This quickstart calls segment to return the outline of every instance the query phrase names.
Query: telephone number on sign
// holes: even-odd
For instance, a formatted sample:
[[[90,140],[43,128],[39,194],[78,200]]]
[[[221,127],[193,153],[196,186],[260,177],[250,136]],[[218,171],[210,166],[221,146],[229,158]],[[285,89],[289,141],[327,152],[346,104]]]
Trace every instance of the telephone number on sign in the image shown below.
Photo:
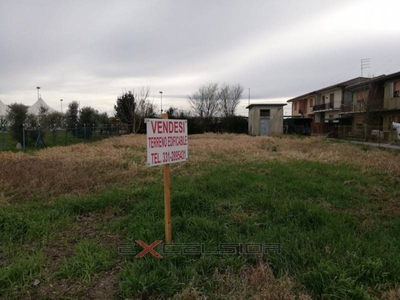
[[[172,162],[182,160],[186,160],[186,150],[181,150],[177,151],[173,151],[163,152],[163,161],[164,163],[168,162]]]

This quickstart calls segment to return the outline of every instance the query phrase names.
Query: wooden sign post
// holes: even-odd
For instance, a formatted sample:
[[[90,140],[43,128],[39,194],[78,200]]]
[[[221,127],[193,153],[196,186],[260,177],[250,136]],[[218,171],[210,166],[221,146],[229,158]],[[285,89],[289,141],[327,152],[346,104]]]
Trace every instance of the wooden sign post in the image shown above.
[[[171,243],[172,242],[171,221],[171,217],[170,196],[170,165],[165,163],[164,168],[164,202],[165,224],[165,238],[167,243]],[[162,115],[162,119],[168,119],[168,115],[167,113],[163,113]]]
[[[171,216],[170,181],[170,163],[182,162],[188,160],[188,139],[187,120],[169,120],[167,113],[162,113],[162,119],[146,119],[147,141],[147,166],[154,166],[163,165],[164,169],[164,200],[165,232],[165,239],[167,243],[172,243]]]

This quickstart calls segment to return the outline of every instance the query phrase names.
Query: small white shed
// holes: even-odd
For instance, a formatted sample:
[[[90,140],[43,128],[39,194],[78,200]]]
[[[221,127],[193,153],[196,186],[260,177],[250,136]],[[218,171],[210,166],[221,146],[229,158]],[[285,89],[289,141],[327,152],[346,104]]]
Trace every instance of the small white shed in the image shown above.
[[[284,103],[275,103],[273,104],[252,104],[246,107],[249,111],[248,120],[248,131],[250,135],[259,136],[270,136],[283,134],[283,106],[288,105]]]

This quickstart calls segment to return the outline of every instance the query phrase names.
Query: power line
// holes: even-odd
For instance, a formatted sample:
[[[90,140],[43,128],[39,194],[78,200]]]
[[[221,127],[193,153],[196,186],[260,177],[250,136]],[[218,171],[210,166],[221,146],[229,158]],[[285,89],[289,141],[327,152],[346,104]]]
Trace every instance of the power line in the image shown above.
[[[398,63],[397,64],[395,63],[399,61],[399,58],[393,58],[395,59],[390,58],[386,63],[382,64],[381,65],[377,70],[379,71],[383,69],[383,71],[382,72],[387,74],[390,73],[391,73],[391,69],[397,65]],[[386,68],[389,66],[389,67],[387,70]]]
[[[348,74],[351,69],[355,69],[357,67],[358,63],[356,63],[354,64],[350,67],[346,69],[347,70],[341,72],[336,75],[335,75],[328,80],[324,81],[327,83],[323,84],[327,86],[331,84],[332,84],[333,81],[340,77],[341,78],[343,78],[344,73]]]

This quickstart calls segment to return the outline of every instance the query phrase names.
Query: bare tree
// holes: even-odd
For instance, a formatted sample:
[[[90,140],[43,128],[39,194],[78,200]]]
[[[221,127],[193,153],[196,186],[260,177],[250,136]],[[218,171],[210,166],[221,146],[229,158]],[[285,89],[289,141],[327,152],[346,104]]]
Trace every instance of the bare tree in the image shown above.
[[[143,123],[144,118],[149,117],[155,116],[155,105],[148,100],[150,92],[150,87],[142,87],[136,90],[134,89],[126,93],[119,97],[118,96],[117,102],[114,108],[116,112],[116,116],[124,123],[128,125],[130,132],[137,133]]]
[[[222,107],[222,112],[223,116],[227,117],[234,116],[235,114],[236,109],[238,105],[244,89],[240,84],[230,86],[229,84],[225,84],[221,87],[220,92],[220,96]]]
[[[195,114],[196,114],[203,118],[213,118],[219,113],[221,105],[221,101],[220,94],[218,88],[218,83],[209,83],[211,84],[201,86],[197,91],[188,97],[191,106]]]
[[[380,125],[381,110],[383,107],[384,90],[383,83],[376,82],[378,83],[371,83],[368,90],[364,92],[365,96],[364,97],[364,101],[365,121],[366,126],[375,126]]]
[[[363,128],[364,140],[368,140],[370,132],[373,127],[379,128],[381,119],[381,110],[383,107],[383,99],[384,97],[383,92],[384,90],[383,83],[377,82],[375,83],[370,83],[364,86],[362,90],[357,91],[352,94],[357,96],[355,97],[357,98],[352,100],[358,102],[353,102],[353,111],[355,112],[362,113],[362,117],[364,118],[364,124]]]
[[[137,133],[140,128],[140,127],[143,122],[144,118],[148,116],[149,112],[153,106],[150,102],[149,104],[148,98],[150,93],[150,89],[151,88],[142,86],[141,88],[137,89],[133,89],[133,95],[136,103],[135,108],[133,112],[133,133]]]

